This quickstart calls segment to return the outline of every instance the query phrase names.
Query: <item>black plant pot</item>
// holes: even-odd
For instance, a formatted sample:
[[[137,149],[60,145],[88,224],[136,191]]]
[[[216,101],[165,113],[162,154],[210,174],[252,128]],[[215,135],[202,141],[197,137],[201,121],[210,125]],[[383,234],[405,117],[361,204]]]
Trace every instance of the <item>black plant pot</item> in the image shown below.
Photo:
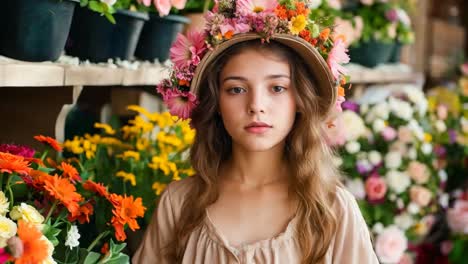
[[[399,63],[401,58],[401,49],[402,51],[403,44],[399,42],[396,42],[394,45],[394,49],[393,49],[389,59],[390,64],[391,63]]]
[[[352,63],[356,63],[368,67],[374,67],[380,64],[388,62],[391,56],[394,49],[394,43],[386,43],[374,40],[370,40],[369,42],[365,42],[361,43],[358,47],[350,47],[349,52],[350,58]]]
[[[129,60],[133,59],[134,52],[142,29],[145,21],[149,19],[148,15],[145,13],[122,10],[118,10],[114,15],[117,24],[111,23],[103,16],[86,8],[77,8],[73,20],[69,39],[66,48],[67,54],[78,57],[82,60],[88,60],[92,62],[104,62],[111,58],[119,58],[123,60]]]
[[[0,53],[5,56],[20,60],[29,61],[54,61],[58,59],[64,48],[68,36],[75,6],[80,0],[3,0],[2,7],[0,25],[4,25],[0,38]]]
[[[176,15],[171,15],[163,17],[154,14],[150,14],[150,20],[146,22],[139,40],[135,55],[139,59],[151,61],[158,59],[161,63],[169,58],[169,50],[172,44],[175,40],[178,33],[182,31],[185,25],[191,21],[187,17]]]

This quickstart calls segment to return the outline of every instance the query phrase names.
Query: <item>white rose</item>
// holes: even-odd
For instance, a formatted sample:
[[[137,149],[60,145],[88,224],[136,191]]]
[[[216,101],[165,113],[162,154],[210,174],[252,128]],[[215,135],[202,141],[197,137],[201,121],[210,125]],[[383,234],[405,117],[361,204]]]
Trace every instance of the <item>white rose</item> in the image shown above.
[[[408,245],[408,241],[403,231],[396,226],[392,225],[385,228],[382,232],[377,238],[375,244],[375,251],[381,263],[385,264],[388,263],[398,263],[401,258],[406,250]]]
[[[10,216],[13,220],[17,220],[16,221],[20,219],[25,221],[26,222],[34,224],[38,226],[44,222],[44,217],[33,207],[25,203],[21,203],[20,206],[15,206],[13,207],[11,213],[10,211]]]
[[[388,120],[390,112],[390,110],[388,104],[385,102],[375,105],[373,105],[372,108],[368,109],[366,116],[366,120],[368,123],[372,123],[375,119],[380,118],[378,119]],[[361,113],[363,113],[362,110]]]
[[[402,199],[400,198],[399,198],[396,200],[397,208],[401,210],[402,209],[404,208],[404,203]]]
[[[375,133],[379,133],[386,127],[385,122],[381,119],[378,119],[374,120],[374,121],[372,125],[373,130]]]
[[[410,202],[407,208],[408,212],[411,214],[415,215],[419,213],[420,209],[419,205],[415,204],[417,203]]]
[[[0,216],[0,248],[4,248],[6,245],[7,240],[17,234],[17,225],[10,219],[4,216]]]
[[[381,222],[377,222],[377,224],[376,222],[372,228],[372,230],[375,234],[379,234],[383,232],[382,231],[384,230],[384,227],[382,223]]]
[[[417,158],[417,152],[415,148],[413,147],[411,148],[410,148],[407,155],[409,159],[414,160],[418,159]]]
[[[438,132],[444,132],[447,130],[446,123],[445,125],[444,121],[440,120],[437,120],[435,124],[435,127]]]
[[[354,141],[358,139],[360,137],[365,135],[366,131],[366,127],[361,117],[353,111],[346,110],[342,112],[341,119],[342,117],[343,127],[347,129],[346,130],[345,137],[347,141]]]
[[[366,194],[365,191],[364,183],[363,183],[362,179],[358,178],[350,180],[348,180],[346,182],[346,186],[347,190],[351,193],[358,199],[364,199]]]
[[[402,158],[400,153],[396,151],[390,151],[385,157],[385,166],[390,169],[395,169],[399,168],[402,162]]]
[[[413,109],[409,103],[405,102],[400,102],[397,106],[398,108],[393,111],[397,116],[405,120],[409,120],[412,118],[413,114]]]
[[[0,193],[0,215],[4,217],[9,210],[9,202],[7,198],[3,192],[1,190]]]
[[[396,216],[394,220],[396,225],[400,228],[405,231],[414,225],[414,221],[413,217],[409,214],[407,213],[403,213],[401,214]]]
[[[418,111],[420,115],[424,115],[426,113],[428,106],[428,102],[425,95],[422,90],[415,88],[417,87],[409,86],[405,91],[410,101],[412,101],[417,107],[419,111]]]
[[[432,145],[429,143],[423,143],[421,146],[421,151],[426,155],[428,155],[432,153]]]
[[[406,174],[406,173],[394,170],[391,170],[387,172],[386,177],[386,181],[388,185],[395,193],[399,194],[403,192],[408,188],[411,183],[410,177]]]
[[[374,165],[374,166],[379,164],[382,160],[382,158],[381,154],[377,151],[373,150],[374,151],[370,151],[368,155],[368,158],[371,164]]]
[[[408,127],[418,139],[422,141],[424,138],[424,131],[423,129],[415,119],[411,119],[408,124]]]
[[[448,177],[447,173],[446,171],[442,169],[443,170],[439,170],[438,173],[439,178],[441,182],[446,182]]]
[[[353,154],[357,153],[360,149],[360,147],[361,147],[359,142],[355,141],[351,141],[347,143],[346,143],[345,147],[348,153]]]
[[[443,207],[441,208],[446,208],[448,207],[449,199],[449,195],[445,193],[441,195],[440,194],[439,200],[439,204]]]

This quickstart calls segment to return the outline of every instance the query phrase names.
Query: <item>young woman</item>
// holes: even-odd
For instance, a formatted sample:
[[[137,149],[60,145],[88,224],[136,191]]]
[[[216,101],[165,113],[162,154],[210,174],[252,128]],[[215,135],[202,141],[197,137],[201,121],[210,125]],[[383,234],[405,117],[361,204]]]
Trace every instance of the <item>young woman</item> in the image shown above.
[[[162,195],[142,243],[132,260],[135,264],[152,263],[182,263],[186,264],[217,263],[268,263],[283,264],[306,263],[378,263],[372,247],[368,230],[355,200],[339,183],[339,172],[333,162],[333,153],[326,141],[327,122],[336,107],[337,93],[332,72],[315,47],[301,38],[285,34],[271,36],[269,43],[263,43],[257,33],[243,33],[230,38],[205,55],[199,64],[191,81],[191,90],[199,102],[190,115],[192,124],[197,132],[191,152],[191,161],[196,175],[169,185]]]

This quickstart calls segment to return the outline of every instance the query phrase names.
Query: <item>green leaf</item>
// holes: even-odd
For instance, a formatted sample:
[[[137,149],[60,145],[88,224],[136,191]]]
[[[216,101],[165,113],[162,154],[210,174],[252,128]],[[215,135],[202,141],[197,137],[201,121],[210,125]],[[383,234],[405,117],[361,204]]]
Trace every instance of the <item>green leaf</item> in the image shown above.
[[[94,252],[88,252],[85,259],[84,258],[83,264],[94,264],[98,263],[99,260],[101,256],[101,254]]]
[[[113,24],[117,24],[116,23],[115,19],[111,13],[105,13],[106,18]]]
[[[52,226],[45,224],[42,231],[45,237],[55,246],[59,245],[59,241],[57,237],[61,232],[61,230]]]
[[[80,0],[80,6],[83,7],[87,6],[88,4],[88,0]]]
[[[104,8],[105,8],[102,4],[102,3],[95,1],[90,1],[89,4],[89,8],[94,11],[99,13],[103,13],[104,12]]]

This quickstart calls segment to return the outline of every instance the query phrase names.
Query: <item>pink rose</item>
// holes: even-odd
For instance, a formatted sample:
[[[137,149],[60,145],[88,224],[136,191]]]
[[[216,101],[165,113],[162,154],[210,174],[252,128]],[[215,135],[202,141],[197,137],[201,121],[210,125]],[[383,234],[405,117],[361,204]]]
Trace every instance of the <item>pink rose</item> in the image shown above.
[[[430,176],[430,172],[425,164],[421,163],[417,161],[411,161],[407,169],[407,172],[412,179],[417,183],[419,184],[423,184],[427,182],[428,181]]]
[[[165,16],[169,14],[171,7],[171,1],[169,0],[154,0],[154,4],[159,13],[160,16]]]
[[[410,189],[410,195],[411,201],[423,207],[427,206],[430,202],[432,198],[432,194],[427,188],[420,186],[412,186]]]
[[[406,127],[400,127],[398,130],[398,136],[399,140],[405,143],[409,143],[412,142],[413,138],[413,137],[412,133],[410,129]]]
[[[449,240],[446,240],[441,243],[440,248],[441,253],[447,256],[452,251],[453,247],[453,242]]]
[[[393,128],[389,126],[388,126],[384,128],[382,132],[381,132],[383,137],[386,142],[391,141],[396,138],[397,134],[396,130]]]
[[[182,8],[183,10],[186,4],[186,0],[171,0],[171,2],[172,6],[173,6],[177,9],[181,10]]]
[[[454,207],[447,210],[447,216],[448,224],[452,231],[456,232],[457,233],[468,234],[468,201],[462,200],[457,200],[454,205]]]
[[[444,105],[441,105],[437,106],[437,115],[439,119],[444,120],[446,119],[448,114],[448,110],[446,106]]]
[[[398,264],[412,264],[414,263],[413,259],[410,254],[405,253],[399,261]]]
[[[387,189],[386,183],[385,182],[381,177],[377,177],[373,176],[368,178],[365,183],[365,190],[367,194],[369,200],[378,200],[384,197],[386,193]]]
[[[382,263],[397,263],[402,257],[404,253],[407,248],[408,243],[407,239],[402,231],[398,227],[394,226],[389,226],[383,230],[377,238],[375,246],[376,252],[378,257]]]

